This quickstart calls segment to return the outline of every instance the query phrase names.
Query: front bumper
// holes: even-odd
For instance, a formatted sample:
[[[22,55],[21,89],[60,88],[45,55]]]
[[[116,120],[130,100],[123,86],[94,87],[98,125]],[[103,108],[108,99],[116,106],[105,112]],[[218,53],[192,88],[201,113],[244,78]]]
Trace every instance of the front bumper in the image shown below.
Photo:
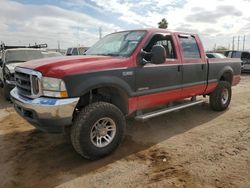
[[[59,133],[63,132],[65,126],[72,124],[73,113],[78,102],[80,98],[73,98],[61,99],[41,97],[34,99],[32,99],[19,95],[17,89],[15,88],[10,92],[11,96],[11,99],[14,104],[15,109],[19,115],[20,115],[30,123],[37,128],[43,131],[51,133]]]

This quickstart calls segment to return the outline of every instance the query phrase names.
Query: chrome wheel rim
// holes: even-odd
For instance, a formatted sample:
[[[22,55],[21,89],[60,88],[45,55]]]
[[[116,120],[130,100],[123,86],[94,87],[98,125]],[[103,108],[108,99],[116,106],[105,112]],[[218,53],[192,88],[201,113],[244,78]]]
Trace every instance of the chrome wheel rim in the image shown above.
[[[228,100],[229,96],[229,93],[227,89],[224,89],[222,93],[222,99],[221,97],[222,104],[226,104]]]
[[[116,125],[114,121],[111,118],[105,117],[96,121],[93,126],[90,133],[91,142],[97,147],[100,148],[104,147],[110,144],[113,140],[115,136],[116,132]]]

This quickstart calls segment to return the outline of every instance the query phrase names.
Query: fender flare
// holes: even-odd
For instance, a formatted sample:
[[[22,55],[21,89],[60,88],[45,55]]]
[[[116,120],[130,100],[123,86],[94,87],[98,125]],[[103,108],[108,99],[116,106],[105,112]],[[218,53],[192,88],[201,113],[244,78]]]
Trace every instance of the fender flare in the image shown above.
[[[222,67],[224,68],[219,72],[218,81],[220,80],[222,76],[226,73],[230,73],[232,76],[233,78],[234,72],[234,71],[231,66],[227,65],[229,66]]]
[[[81,83],[75,88],[74,89],[73,93],[77,93],[78,96],[82,96],[91,90],[103,87],[112,87],[119,90],[120,91],[124,92],[128,97],[133,96],[133,92],[131,87],[130,87],[128,83],[117,77],[111,76],[100,76],[96,78],[93,77],[88,79]]]

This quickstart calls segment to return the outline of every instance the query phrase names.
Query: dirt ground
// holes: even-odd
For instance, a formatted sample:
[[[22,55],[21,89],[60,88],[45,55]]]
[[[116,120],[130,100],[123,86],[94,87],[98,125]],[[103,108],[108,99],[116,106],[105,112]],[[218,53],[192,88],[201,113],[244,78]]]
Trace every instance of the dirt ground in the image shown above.
[[[155,118],[143,123],[132,120],[128,121],[126,138],[120,148],[106,158],[96,161],[85,160],[75,153],[67,137],[63,135],[50,135],[36,130],[16,114],[10,104],[0,97],[0,187],[108,187],[206,187],[226,187],[249,188],[250,184],[250,75],[243,75],[241,83],[233,89],[232,103],[227,111],[221,112],[211,111],[207,102],[201,105],[175,112]]]

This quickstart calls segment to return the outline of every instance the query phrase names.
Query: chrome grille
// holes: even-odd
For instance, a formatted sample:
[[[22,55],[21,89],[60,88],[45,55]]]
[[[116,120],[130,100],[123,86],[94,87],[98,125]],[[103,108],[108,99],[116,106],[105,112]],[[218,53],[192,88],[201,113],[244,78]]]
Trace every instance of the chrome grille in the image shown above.
[[[32,95],[31,90],[31,84],[30,75],[19,72],[15,72],[15,76],[16,86],[18,90],[19,94],[27,96],[31,96]]]
[[[40,72],[34,71],[29,69],[21,68],[17,67],[15,70],[15,80],[17,89],[19,94],[27,97],[34,98],[41,96],[41,76],[42,76]]]

